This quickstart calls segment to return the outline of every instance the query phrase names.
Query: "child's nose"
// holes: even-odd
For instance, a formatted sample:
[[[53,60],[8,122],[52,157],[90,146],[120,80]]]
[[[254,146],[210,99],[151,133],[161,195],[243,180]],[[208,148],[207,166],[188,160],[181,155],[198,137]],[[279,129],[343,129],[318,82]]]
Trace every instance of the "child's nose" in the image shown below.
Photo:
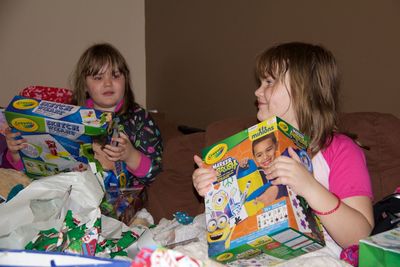
[[[261,86],[255,90],[255,96],[257,97],[261,97],[262,93]]]
[[[272,158],[272,155],[269,153],[265,153],[265,159],[268,160]]]
[[[106,75],[104,78],[104,84],[108,86],[111,85],[112,81],[112,77],[110,75]]]

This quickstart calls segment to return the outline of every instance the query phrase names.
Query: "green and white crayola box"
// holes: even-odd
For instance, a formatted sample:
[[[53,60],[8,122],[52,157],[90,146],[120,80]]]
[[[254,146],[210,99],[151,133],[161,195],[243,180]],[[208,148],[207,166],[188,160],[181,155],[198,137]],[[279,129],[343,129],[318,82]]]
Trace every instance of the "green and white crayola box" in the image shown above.
[[[87,164],[92,161],[95,162],[92,149],[92,138],[107,135],[108,125],[112,118],[111,114],[93,109],[72,105],[43,100],[39,100],[20,96],[15,96],[5,110],[5,116],[9,125],[13,131],[21,132],[21,137],[27,140],[26,147],[20,150],[20,154],[26,174],[31,177],[38,177],[52,175],[60,172],[77,171],[81,171],[87,169]]]
[[[374,267],[378,266],[393,267],[400,265],[400,227],[398,227],[393,229],[368,237],[359,241],[359,267]]]
[[[309,138],[278,117],[272,117],[202,150],[203,161],[217,171],[217,180],[210,191],[205,195],[205,209],[207,228],[208,256],[224,264],[239,259],[251,258],[264,253],[281,260],[286,260],[322,248],[325,244],[321,224],[304,199],[293,192],[289,187],[282,185],[272,185],[266,172],[269,164],[280,155],[289,156],[288,148],[292,147],[306,168],[312,173],[312,163],[307,151]]]

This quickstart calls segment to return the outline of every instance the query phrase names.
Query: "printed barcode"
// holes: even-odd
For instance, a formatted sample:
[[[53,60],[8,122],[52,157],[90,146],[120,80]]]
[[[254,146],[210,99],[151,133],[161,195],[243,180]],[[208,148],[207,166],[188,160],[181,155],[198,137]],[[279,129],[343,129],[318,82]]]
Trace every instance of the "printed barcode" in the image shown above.
[[[312,243],[314,244],[311,244],[302,248],[302,250],[307,251],[305,252],[310,252],[320,249],[322,246],[321,245],[317,243]]]

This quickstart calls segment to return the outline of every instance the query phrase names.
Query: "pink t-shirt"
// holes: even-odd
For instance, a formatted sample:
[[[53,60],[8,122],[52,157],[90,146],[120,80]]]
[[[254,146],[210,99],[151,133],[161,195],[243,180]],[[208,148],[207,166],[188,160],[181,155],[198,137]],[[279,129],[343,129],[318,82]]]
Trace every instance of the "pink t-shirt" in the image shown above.
[[[314,177],[326,188],[342,199],[354,196],[367,196],[373,198],[371,183],[366,163],[365,155],[360,147],[350,138],[342,134],[335,134],[335,135],[330,145],[323,151],[316,154],[312,159],[314,171]],[[330,236],[324,228],[324,233],[326,244],[324,251],[338,258],[342,249],[340,247]]]
[[[352,139],[345,135],[341,134],[336,134],[333,139],[331,144],[322,152],[322,154],[329,168],[328,187],[329,190],[337,195],[342,199],[354,196],[369,196],[372,200],[373,196],[371,182],[367,167],[365,156],[362,150]]]

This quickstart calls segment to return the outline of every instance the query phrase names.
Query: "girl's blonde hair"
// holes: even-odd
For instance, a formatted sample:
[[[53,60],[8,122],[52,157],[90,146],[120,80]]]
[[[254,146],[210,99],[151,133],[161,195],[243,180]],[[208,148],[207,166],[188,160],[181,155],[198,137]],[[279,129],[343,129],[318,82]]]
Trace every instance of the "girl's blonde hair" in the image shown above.
[[[331,142],[334,132],[337,131],[338,115],[339,80],[337,67],[335,59],[332,53],[321,46],[296,42],[277,45],[265,51],[257,57],[256,69],[256,73],[259,79],[264,79],[268,75],[275,79],[283,81],[287,72],[289,78],[291,91],[288,89],[295,112],[300,131],[311,138],[310,149],[313,156]]]
[[[124,103],[118,114],[124,114],[129,109],[133,107],[135,101],[131,83],[129,67],[121,53],[114,47],[110,44],[106,43],[101,43],[90,46],[81,56],[77,63],[73,76],[72,85],[74,89],[74,93],[73,100],[76,105],[84,106],[86,101],[89,96],[86,89],[86,77],[99,74],[103,67],[107,65],[113,68],[113,70],[118,69],[118,71],[124,75],[125,79]]]

